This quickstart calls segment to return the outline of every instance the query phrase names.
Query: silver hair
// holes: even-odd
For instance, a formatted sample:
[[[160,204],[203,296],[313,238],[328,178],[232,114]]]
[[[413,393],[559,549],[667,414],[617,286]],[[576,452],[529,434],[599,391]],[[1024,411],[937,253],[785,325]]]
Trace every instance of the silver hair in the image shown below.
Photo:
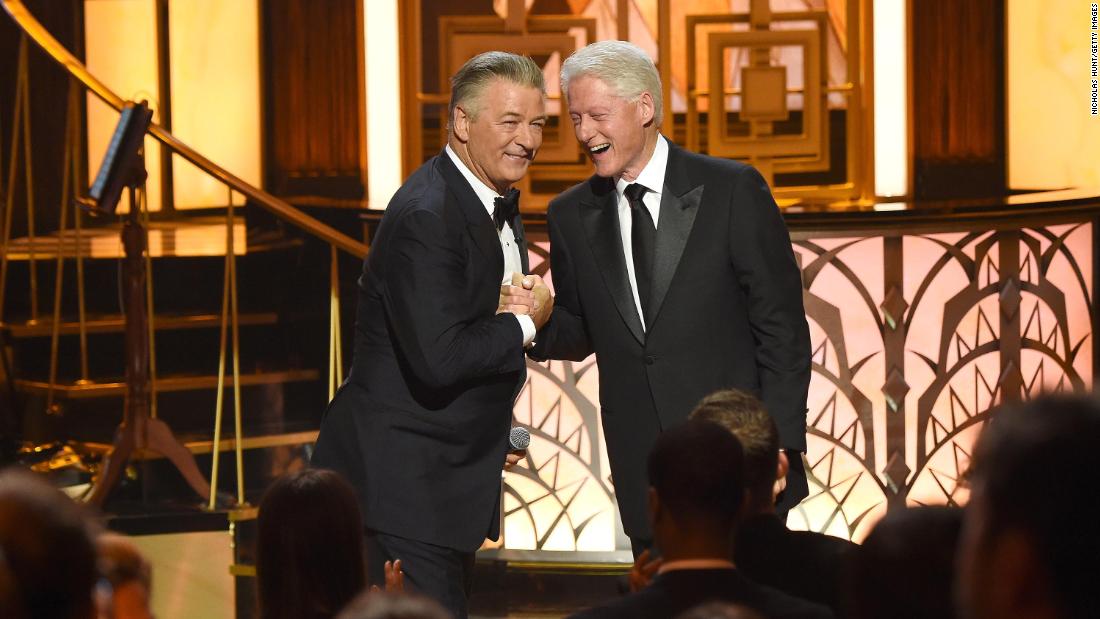
[[[475,119],[481,108],[481,95],[489,84],[495,79],[500,78],[522,86],[536,88],[546,95],[545,81],[542,70],[531,58],[501,51],[488,51],[473,57],[458,70],[451,79],[451,94],[448,112],[448,125],[452,122],[455,108],[461,104],[466,113]]]
[[[563,64],[560,71],[561,91],[564,96],[568,96],[568,85],[571,80],[584,75],[595,77],[612,87],[618,95],[633,102],[638,100],[644,92],[649,92],[653,99],[656,126],[661,126],[663,105],[661,80],[655,64],[645,51],[630,42],[609,40],[593,43],[573,53]]]

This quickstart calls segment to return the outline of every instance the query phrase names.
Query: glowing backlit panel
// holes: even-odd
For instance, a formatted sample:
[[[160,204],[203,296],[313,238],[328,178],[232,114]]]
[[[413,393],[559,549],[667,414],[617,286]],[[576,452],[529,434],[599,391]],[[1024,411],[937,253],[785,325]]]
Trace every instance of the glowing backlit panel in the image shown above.
[[[908,102],[907,86],[908,74],[906,0],[873,0],[874,70],[874,98],[875,194],[882,197],[902,196],[908,193]]]
[[[1100,186],[1100,117],[1091,115],[1090,32],[1089,2],[1052,2],[1040,0],[1009,0],[1005,9],[1007,24],[1007,117],[1008,183],[1011,188],[1032,189]]]
[[[147,100],[154,113],[153,122],[160,122],[160,103],[157,97],[158,72],[157,65],[154,0],[86,0],[85,8],[86,62],[89,70],[117,94],[129,100]],[[88,171],[93,176],[97,170],[118,119],[119,114],[89,92],[87,109]],[[145,140],[148,198],[150,210],[159,210],[161,193],[160,146],[152,137]],[[129,197],[124,191],[119,208],[126,211],[129,207]]]
[[[400,95],[401,91],[398,35],[400,27],[396,0],[372,0],[364,3],[364,40],[370,43],[365,45],[367,125],[369,208],[383,209],[403,181],[401,166],[402,155]]]
[[[259,186],[261,182],[260,154],[259,55],[258,23],[259,13],[256,0],[188,0],[169,3],[170,55],[172,99],[172,133],[191,147],[250,184]],[[173,162],[175,207],[180,209],[226,205],[228,198],[226,186],[176,155]],[[243,205],[243,197],[235,196],[235,203]]]

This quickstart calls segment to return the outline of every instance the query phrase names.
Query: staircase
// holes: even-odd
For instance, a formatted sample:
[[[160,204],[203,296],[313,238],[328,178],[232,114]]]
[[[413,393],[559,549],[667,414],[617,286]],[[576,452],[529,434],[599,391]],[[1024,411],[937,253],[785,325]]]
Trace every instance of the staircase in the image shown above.
[[[177,211],[164,218],[145,215],[151,339],[151,416],[165,422],[196,459],[203,477],[218,477],[216,489],[247,504],[245,469],[268,473],[295,460],[289,448],[313,442],[327,400],[342,377],[344,337],[340,328],[340,264],[349,278],[358,273],[346,267],[365,256],[366,245],[220,168],[154,123],[147,133],[227,187],[227,196],[245,196],[247,206],[203,211],[196,215]],[[26,190],[26,214],[22,229],[11,223],[20,173],[14,174],[29,130],[18,131],[28,104],[16,105],[15,134],[0,177],[0,208],[4,209],[0,263],[0,334],[3,356],[0,409],[8,408],[18,427],[18,437],[33,455],[33,447],[67,445],[52,461],[42,458],[40,469],[74,467],[90,480],[97,474],[121,420],[127,393],[122,294],[120,225],[118,221],[95,222],[74,206],[88,175],[80,170],[82,125],[79,103],[87,90],[118,110],[125,102],[101,83],[39,24],[19,0],[0,0],[0,5],[21,29],[20,86],[25,88],[27,43],[38,45],[69,77],[70,86],[63,196],[74,199],[61,207],[60,230],[35,230],[34,211],[41,208]],[[169,472],[142,467],[145,480],[132,473],[147,499],[153,478],[178,498],[215,507],[214,497],[195,497]],[[217,475],[217,454],[235,449],[237,478],[229,470]],[[139,448],[131,459],[137,462],[158,458],[160,454]],[[243,450],[268,451],[245,460]],[[27,186],[33,186],[26,157]],[[220,436],[215,422],[221,412]]]

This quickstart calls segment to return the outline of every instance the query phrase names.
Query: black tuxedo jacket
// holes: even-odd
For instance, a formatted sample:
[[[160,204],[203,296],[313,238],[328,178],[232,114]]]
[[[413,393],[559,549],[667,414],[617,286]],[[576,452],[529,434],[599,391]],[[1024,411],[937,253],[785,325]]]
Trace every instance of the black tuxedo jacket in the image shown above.
[[[547,217],[551,248],[551,267],[556,299],[551,319],[538,334],[532,357],[580,360],[595,351],[599,368],[601,409],[607,449],[624,527],[630,536],[649,538],[645,504],[647,454],[661,430],[683,421],[700,399],[716,390],[734,387],[758,394],[778,424],[782,448],[805,450],[806,397],[810,375],[810,341],[802,300],[801,278],[784,222],[764,180],[754,168],[740,163],[691,153],[670,143],[658,223],[654,272],[645,330],[634,304],[620,238],[616,193],[612,180],[595,176],[563,193],[550,204]]]
[[[647,588],[603,606],[597,607],[571,615],[575,619],[673,619],[681,613],[705,603],[720,602],[743,605],[756,611],[770,619],[828,619],[834,616],[829,609],[754,583],[733,569],[702,569],[698,570],[676,570],[658,576]]]
[[[495,315],[504,263],[497,230],[481,202],[445,152],[419,167],[394,196],[383,216],[360,277],[353,368],[325,414],[312,463],[343,473],[357,490],[366,526],[380,532],[465,551],[475,551],[487,537],[498,537],[500,477],[508,445],[513,399],[526,376],[522,329],[513,315]],[[513,222],[525,272],[528,258],[519,216]]]
[[[791,531],[776,515],[759,515],[742,522],[735,537],[734,562],[745,576],[760,584],[772,587],[794,596],[827,606],[839,617],[843,614],[842,604],[844,579],[848,563],[857,545],[845,539],[810,531]]]

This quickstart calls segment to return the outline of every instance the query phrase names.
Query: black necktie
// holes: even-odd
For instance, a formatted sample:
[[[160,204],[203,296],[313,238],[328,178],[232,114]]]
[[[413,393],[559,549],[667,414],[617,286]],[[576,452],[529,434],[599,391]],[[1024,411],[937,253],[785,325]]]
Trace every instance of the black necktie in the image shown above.
[[[493,221],[499,231],[501,231],[505,223],[510,223],[519,212],[518,203],[520,193],[518,189],[512,188],[504,196],[494,198],[494,204]]]
[[[631,232],[632,249],[634,269],[638,295],[643,313],[642,320],[644,324],[649,301],[656,239],[656,228],[651,214],[642,199],[648,188],[638,183],[630,184],[625,190],[624,194],[630,205],[632,217]]]

